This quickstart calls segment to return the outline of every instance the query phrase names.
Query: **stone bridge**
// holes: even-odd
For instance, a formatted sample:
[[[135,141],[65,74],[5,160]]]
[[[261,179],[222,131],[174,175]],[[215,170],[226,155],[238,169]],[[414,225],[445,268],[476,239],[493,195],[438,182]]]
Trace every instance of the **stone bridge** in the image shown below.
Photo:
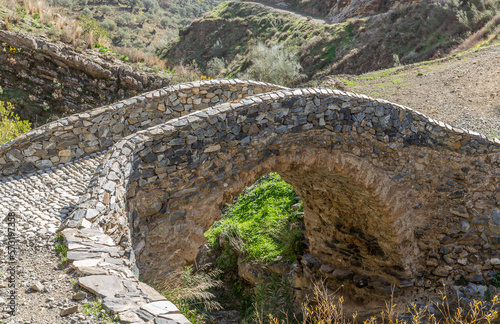
[[[122,271],[149,278],[158,278],[193,262],[205,240],[203,234],[220,216],[220,209],[260,176],[275,171],[296,190],[304,202],[306,232],[312,256],[330,269],[348,270],[357,280],[355,287],[364,295],[389,293],[394,287],[409,298],[417,286],[431,291],[443,282],[463,279],[476,283],[484,283],[497,273],[500,263],[497,250],[500,244],[500,141],[435,121],[410,108],[360,95],[325,89],[289,89],[258,82],[234,80],[213,80],[189,83],[152,92],[106,107],[79,114],[39,128],[0,147],[0,171],[5,181],[36,176],[63,163],[69,164],[98,153],[100,163],[68,218],[63,215],[63,232],[70,240],[81,235],[87,237],[93,233],[111,238],[124,259]],[[86,271],[98,265],[97,259],[106,257],[98,253],[73,251],[70,245],[70,258]],[[134,307],[116,307],[116,301],[105,301],[111,310],[123,313],[145,303],[137,301]]]

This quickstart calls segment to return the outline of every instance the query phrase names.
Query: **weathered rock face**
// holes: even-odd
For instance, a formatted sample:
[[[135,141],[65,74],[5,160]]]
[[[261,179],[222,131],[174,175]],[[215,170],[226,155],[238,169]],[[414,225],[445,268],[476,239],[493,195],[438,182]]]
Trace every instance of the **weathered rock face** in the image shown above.
[[[168,77],[163,77],[152,71],[134,71],[132,67],[105,54],[94,51],[78,52],[68,45],[61,43],[55,43],[43,37],[22,33],[8,31],[0,29],[0,85],[4,91],[14,90],[19,94],[12,100],[23,118],[35,121],[36,117],[56,113],[60,115],[72,114],[115,102],[124,98],[133,96],[139,92],[161,88],[170,83]],[[14,48],[14,53],[9,49]]]

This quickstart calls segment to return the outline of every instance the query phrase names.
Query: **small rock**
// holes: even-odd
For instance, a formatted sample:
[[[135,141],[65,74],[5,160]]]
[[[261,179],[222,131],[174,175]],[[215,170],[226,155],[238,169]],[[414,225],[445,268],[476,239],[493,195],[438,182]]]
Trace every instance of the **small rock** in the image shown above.
[[[332,273],[335,269],[332,267],[326,264],[322,264],[320,268],[320,271],[324,273]]]
[[[442,247],[439,249],[439,253],[443,254],[444,255],[448,254],[449,252],[449,251],[446,247]]]
[[[470,282],[479,283],[481,283],[485,281],[484,277],[480,274],[474,274],[472,275],[466,276],[465,279]]]
[[[500,210],[498,209],[493,209],[492,214],[492,220],[493,224],[498,225],[500,225]]]
[[[448,266],[440,266],[436,268],[432,271],[432,275],[433,274],[437,276],[444,277],[448,276],[450,272],[448,268],[452,268]]]
[[[493,265],[500,265],[500,258],[492,258],[491,260],[490,258],[490,263]]]
[[[78,305],[74,305],[76,306],[73,306],[61,309],[60,314],[60,316],[64,316],[78,312]]]
[[[76,301],[84,300],[87,296],[85,292],[79,292],[75,294],[72,297],[73,300],[78,300]]]
[[[40,292],[45,291],[45,287],[42,283],[38,282],[35,282],[30,288],[35,291]]]
[[[352,279],[355,286],[359,288],[363,288],[363,287],[367,286],[370,281],[370,277],[358,274],[355,274]]]
[[[335,269],[332,274],[334,278],[341,281],[344,280],[348,279],[352,277],[354,273],[352,271],[345,269]]]

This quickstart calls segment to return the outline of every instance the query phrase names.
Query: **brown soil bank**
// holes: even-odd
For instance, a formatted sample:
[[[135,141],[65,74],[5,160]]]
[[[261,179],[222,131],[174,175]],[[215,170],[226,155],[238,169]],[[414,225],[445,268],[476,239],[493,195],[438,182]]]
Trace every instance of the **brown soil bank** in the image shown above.
[[[359,76],[347,75],[331,77],[323,84],[324,86],[343,87],[347,90],[403,104],[445,123],[479,132],[489,136],[500,138],[500,46],[493,46],[485,49],[466,53],[442,60],[389,69],[365,74]]]

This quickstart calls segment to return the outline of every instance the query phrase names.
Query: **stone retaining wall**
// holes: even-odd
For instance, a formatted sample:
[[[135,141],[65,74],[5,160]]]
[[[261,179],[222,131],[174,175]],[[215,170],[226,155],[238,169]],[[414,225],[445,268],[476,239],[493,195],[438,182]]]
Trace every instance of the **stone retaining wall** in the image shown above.
[[[388,293],[392,284],[402,289],[420,285],[426,288],[440,286],[440,280],[457,280],[462,277],[471,282],[482,282],[494,275],[500,263],[496,250],[500,245],[500,191],[500,141],[445,125],[408,108],[364,96],[323,89],[301,89],[270,92],[195,112],[126,137],[111,148],[97,172],[89,190],[65,226],[102,228],[118,244],[131,252],[131,264],[136,261],[146,277],[171,271],[193,261],[205,240],[203,234],[220,215],[220,208],[261,175],[275,171],[291,184],[304,201],[306,232],[314,256],[332,269],[344,269],[357,275],[356,288]]]
[[[235,80],[213,80],[194,82],[173,86],[150,92],[117,103],[67,117],[41,127],[22,135],[11,141],[0,146],[0,176],[29,173],[61,163],[67,163],[77,158],[108,149],[121,139],[131,134],[165,122],[171,119],[224,102],[241,99],[247,96],[285,88],[260,82]]]
[[[60,42],[55,42],[41,35],[6,30],[4,22],[0,20],[0,84],[3,88],[5,97],[14,104],[23,119],[40,122],[52,115],[69,115],[113,103],[136,94],[161,88],[173,83],[171,75],[161,75],[156,71],[145,66],[134,69],[131,65],[116,58],[109,52],[105,53],[100,52],[96,49],[76,50],[74,46]]]

